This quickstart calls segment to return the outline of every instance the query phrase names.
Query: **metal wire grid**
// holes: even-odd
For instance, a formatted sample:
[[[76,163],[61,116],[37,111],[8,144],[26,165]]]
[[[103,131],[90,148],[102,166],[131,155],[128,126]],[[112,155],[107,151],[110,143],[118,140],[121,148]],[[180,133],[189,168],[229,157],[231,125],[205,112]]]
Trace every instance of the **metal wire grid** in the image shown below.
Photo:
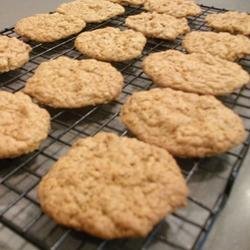
[[[221,209],[228,195],[249,147],[250,141],[250,87],[245,87],[229,96],[223,97],[222,101],[240,115],[244,121],[249,136],[244,144],[223,155],[206,159],[181,160],[177,159],[191,191],[188,200],[188,206],[169,216],[160,223],[155,228],[147,238],[141,239],[106,241],[91,237],[83,233],[61,227],[57,225],[41,212],[36,195],[36,189],[40,179],[60,156],[65,153],[77,138],[94,135],[100,131],[109,131],[122,135],[129,134],[119,119],[119,111],[127,96],[134,92],[154,87],[152,83],[141,70],[140,63],[148,53],[169,49],[175,49],[182,50],[180,37],[176,41],[170,42],[154,39],[149,39],[142,55],[139,59],[123,63],[113,64],[123,73],[125,80],[125,86],[118,100],[110,104],[80,109],[65,110],[61,109],[48,109],[52,117],[52,129],[48,138],[37,152],[15,159],[0,161],[0,224],[0,232],[10,230],[32,244],[29,249],[59,249],[100,250],[167,249],[197,249],[201,248],[218,213]],[[29,63],[18,70],[0,75],[0,83],[1,89],[13,92],[21,90],[27,80],[41,62],[63,55],[78,59],[85,58],[73,48],[74,36],[62,41],[48,44],[29,42],[33,49]],[[203,12],[200,16],[189,18],[189,24],[193,30],[210,30],[204,23],[204,17],[210,13],[218,13],[226,10],[211,7],[202,6]],[[87,26],[86,31],[107,26],[123,27],[124,21],[128,15],[140,13],[142,9],[134,7],[127,7],[125,15],[99,24]],[[250,72],[250,58],[240,60],[241,65]],[[1,34],[9,36],[17,36],[12,28],[3,30]]]

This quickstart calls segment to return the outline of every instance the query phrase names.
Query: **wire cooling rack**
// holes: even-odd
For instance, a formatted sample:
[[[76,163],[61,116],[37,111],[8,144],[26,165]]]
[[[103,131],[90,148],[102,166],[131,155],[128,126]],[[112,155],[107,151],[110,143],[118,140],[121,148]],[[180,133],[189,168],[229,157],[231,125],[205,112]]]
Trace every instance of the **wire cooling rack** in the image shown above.
[[[190,195],[188,199],[188,206],[169,216],[156,226],[147,238],[106,241],[57,225],[44,214],[40,209],[36,194],[36,188],[41,178],[61,155],[65,153],[77,138],[94,135],[100,131],[108,131],[122,135],[128,134],[118,117],[120,108],[127,96],[134,92],[150,88],[154,85],[143,73],[140,67],[141,62],[145,56],[152,52],[170,49],[182,50],[181,37],[172,42],[154,39],[149,39],[142,56],[138,59],[123,63],[113,64],[123,73],[125,80],[125,86],[118,100],[112,103],[89,108],[65,110],[61,109],[48,109],[52,117],[52,129],[48,138],[36,152],[16,159],[0,161],[0,249],[54,249],[105,250],[133,250],[142,249],[146,250],[177,249],[200,249],[206,239],[216,217],[226,200],[249,147],[250,141],[250,86],[245,87],[231,95],[222,98],[223,102],[238,113],[242,117],[248,133],[248,137],[245,143],[225,154],[215,157],[204,159],[181,160],[177,159],[190,188]],[[75,36],[54,43],[44,44],[29,42],[33,49],[29,63],[18,70],[0,75],[0,86],[2,90],[13,92],[21,90],[27,80],[41,62],[63,55],[78,59],[85,58],[73,48]],[[141,12],[142,8],[127,7],[124,15],[107,21],[100,24],[88,25],[85,30],[90,30],[107,26],[124,27],[124,21],[127,16]],[[225,10],[212,7],[202,6],[203,12],[200,16],[189,18],[189,24],[193,30],[209,30],[203,21],[206,14],[223,12]],[[239,62],[246,70],[250,71],[250,58],[245,58]],[[12,27],[0,32],[4,35],[18,37]]]

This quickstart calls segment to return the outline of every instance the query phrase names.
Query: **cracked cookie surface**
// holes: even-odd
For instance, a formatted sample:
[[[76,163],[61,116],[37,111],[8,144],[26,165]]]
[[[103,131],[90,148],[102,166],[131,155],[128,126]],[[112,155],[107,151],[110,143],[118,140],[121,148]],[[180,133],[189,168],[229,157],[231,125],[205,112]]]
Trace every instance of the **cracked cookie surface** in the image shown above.
[[[250,39],[242,35],[231,35],[230,33],[222,32],[218,33],[214,32],[210,32],[192,31],[185,36],[182,44],[185,49],[190,53],[210,53],[211,55],[218,56],[224,59],[232,61],[239,59],[245,56],[250,54]]]
[[[144,4],[144,8],[149,11],[153,12],[154,11],[160,13],[164,13],[180,18],[178,17],[195,16],[201,14],[202,10],[201,9],[194,1],[190,0],[146,0]]]
[[[103,0],[76,0],[68,3],[64,3],[59,6],[56,11],[63,14],[67,14],[75,15],[82,19],[88,23],[90,23],[101,22],[118,15],[122,14],[126,11],[125,10],[121,5],[113,3],[109,1]]]
[[[187,32],[190,30],[188,23],[186,18],[176,18],[167,14],[159,14],[155,12],[154,13],[144,12],[142,13],[137,15],[129,16],[126,20],[126,26],[127,26],[133,29],[142,33],[146,36],[148,37],[159,38],[167,40],[175,40],[178,36]]]
[[[205,20],[209,26],[219,31],[224,31],[232,33],[237,33],[249,36],[250,34],[250,14],[242,12],[231,11],[227,11],[229,12],[214,14],[210,14],[206,16]]]
[[[105,61],[117,61],[117,62],[129,60],[137,57],[141,55],[143,49],[146,43],[146,39],[142,33],[131,30],[126,30],[122,31],[118,28],[108,27],[107,28],[99,29],[92,31],[82,33],[76,38],[75,43],[75,47],[82,53],[92,58],[93,58]]]
[[[178,89],[183,91],[204,94],[221,95],[228,94],[241,87],[249,82],[249,76],[248,72],[244,71],[240,65],[208,54],[200,54],[198,53],[186,54],[176,50],[166,50],[168,51],[154,53],[150,54],[143,62],[143,70],[152,80],[155,84],[161,87],[169,87],[174,89]]]
[[[3,91],[0,91],[0,159],[13,158],[25,154],[29,153],[37,149],[43,140],[47,138],[49,132],[50,126],[50,116],[48,112],[32,102],[30,97],[20,92],[14,94]]]
[[[14,37],[10,38],[10,37],[0,35],[0,73],[7,72],[11,70],[14,70],[21,67],[22,66],[29,60],[29,52],[31,51],[31,47],[23,42]]]
[[[83,60],[77,60],[62,56],[54,60],[41,63],[39,67],[36,70],[34,75],[28,80],[24,90],[25,93],[33,97],[42,103],[55,108],[77,108],[110,102],[120,95],[123,84],[123,75],[108,63],[98,61],[93,59]]]
[[[90,234],[101,238],[110,239],[126,237],[146,236],[158,222],[168,214],[185,204],[188,190],[179,168],[172,156],[166,150],[141,142],[137,140],[108,133],[100,133],[95,136],[78,140],[64,157],[59,160],[42,180],[38,189],[38,196],[43,210],[58,223],[78,230],[82,230]]]
[[[210,156],[222,153],[243,142],[246,136],[243,124],[239,116],[225,106],[213,96],[207,95],[200,95],[173,90],[168,88],[154,90],[138,92],[130,96],[122,108],[121,119],[131,132],[137,136],[141,140],[158,146],[164,148],[173,155],[181,157],[201,157]]]
[[[71,15],[65,15],[58,13],[54,13],[52,14],[37,14],[33,16],[26,17],[22,19],[17,22],[15,28],[15,32],[20,35],[28,38],[35,41],[42,42],[51,42],[59,40],[80,32],[86,25],[85,21],[75,16]]]

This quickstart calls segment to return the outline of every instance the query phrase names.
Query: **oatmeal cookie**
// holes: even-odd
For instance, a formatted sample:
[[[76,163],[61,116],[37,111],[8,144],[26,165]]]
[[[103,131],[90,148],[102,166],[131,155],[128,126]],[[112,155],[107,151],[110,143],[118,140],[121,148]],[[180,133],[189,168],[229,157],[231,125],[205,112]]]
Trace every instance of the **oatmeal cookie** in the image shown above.
[[[232,33],[237,33],[249,36],[250,34],[250,16],[248,13],[232,11],[227,11],[229,12],[214,14],[209,14],[205,19],[208,25],[216,30],[220,31],[224,31]]]
[[[146,36],[148,37],[159,38],[167,40],[175,40],[178,36],[190,31],[187,20],[186,18],[176,18],[167,14],[159,14],[155,12],[154,13],[144,12],[142,13],[137,15],[129,16],[126,20],[126,25],[131,28],[142,33]]]
[[[122,31],[118,28],[108,27],[106,28],[98,29],[93,31],[85,32],[81,33],[76,39],[75,46],[81,53],[85,54],[90,57],[104,61],[124,61],[132,59],[137,57],[141,55],[143,49],[146,43],[146,39],[142,33],[131,30],[126,30]]]
[[[46,213],[59,224],[81,230],[98,237],[106,239],[112,239],[116,238],[146,236],[159,221],[167,215],[185,204],[188,191],[180,170],[172,156],[166,150],[141,142],[136,139],[127,138],[108,133],[100,133],[95,136],[78,140],[64,157],[59,160],[42,180],[38,188],[38,195],[42,209]]]
[[[176,50],[167,50],[167,51],[150,54],[143,62],[143,70],[153,81],[157,85],[161,87],[168,87],[194,93],[204,94],[221,95],[228,94],[248,83],[250,81],[248,72],[244,71],[240,65],[209,54],[198,54],[200,53],[185,54]]]
[[[0,91],[0,159],[13,158],[25,154],[29,153],[37,149],[43,140],[47,138],[49,132],[50,126],[50,116],[48,112],[32,102],[30,98],[26,95],[20,92],[14,94],[3,91]]]
[[[151,12],[155,11],[155,12],[168,14],[180,18],[178,17],[195,16],[201,14],[202,10],[201,9],[194,1],[190,0],[146,0],[144,6],[145,9]]]
[[[59,40],[80,32],[86,25],[85,21],[75,16],[71,15],[65,15],[58,13],[51,14],[39,14],[32,16],[23,18],[17,22],[15,28],[15,32],[20,35],[28,38],[35,41],[40,42],[51,42]]]
[[[129,97],[127,101],[122,108],[121,118],[125,125],[140,139],[144,141],[158,146],[164,148],[173,155],[181,157],[202,157],[216,155],[222,153],[243,142],[246,137],[246,133],[240,117],[224,105],[214,97],[209,95],[200,95],[173,90],[165,87],[165,89],[155,89],[148,91],[138,92]]]
[[[192,31],[186,35],[184,39],[182,44],[185,49],[190,53],[210,53],[211,55],[218,56],[224,59],[232,61],[239,59],[245,56],[250,54],[250,39],[242,35],[232,35],[228,33],[224,32],[216,33],[217,32],[212,32]]]
[[[76,0],[68,3],[64,3],[59,6],[56,11],[63,14],[69,14],[78,16],[80,18],[88,23],[98,23],[106,20],[118,15],[122,14],[126,11],[125,10],[121,5],[113,3],[109,1],[103,0]]]
[[[6,72],[19,68],[25,64],[29,59],[29,52],[31,51],[31,47],[23,42],[14,37],[10,38],[10,37],[0,35],[0,73]]]
[[[24,90],[25,93],[33,97],[42,103],[55,108],[78,108],[86,106],[100,104],[110,102],[120,95],[123,84],[123,77],[119,71],[118,71],[108,63],[98,61],[93,59],[83,60],[77,60],[62,56],[54,60],[41,63],[35,72],[35,74],[28,80]]]

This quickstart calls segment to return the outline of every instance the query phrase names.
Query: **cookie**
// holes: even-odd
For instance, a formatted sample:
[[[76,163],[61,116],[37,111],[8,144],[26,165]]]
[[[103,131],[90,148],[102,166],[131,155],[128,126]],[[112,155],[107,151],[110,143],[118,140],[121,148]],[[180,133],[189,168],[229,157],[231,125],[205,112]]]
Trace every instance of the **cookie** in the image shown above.
[[[125,22],[127,26],[133,29],[142,33],[146,36],[148,37],[159,38],[167,40],[175,40],[178,36],[187,32],[190,31],[187,20],[186,18],[176,18],[172,16],[165,14],[159,14],[155,12],[154,13],[144,12],[143,13],[136,15],[127,17],[126,22]]]
[[[232,33],[237,33],[250,36],[250,15],[246,13],[243,12],[229,11],[228,12],[215,14],[209,14],[205,19],[208,25],[216,30],[220,31],[224,31]]]
[[[50,116],[46,110],[39,107],[38,105],[34,104],[28,96],[20,92],[14,94],[4,91],[0,91],[0,159],[13,158],[25,154],[29,153],[37,149],[43,140],[47,138],[49,132],[50,126]]]
[[[56,11],[63,14],[70,14],[75,15],[82,19],[88,23],[96,23],[104,21],[118,15],[122,14],[126,11],[125,10],[121,5],[117,4],[104,0],[76,0],[68,3],[64,3],[59,6]]]
[[[80,32],[86,25],[85,21],[75,16],[69,15],[65,15],[57,13],[51,14],[39,14],[21,19],[16,24],[15,28],[15,32],[20,35],[28,38],[35,41],[42,42],[51,42],[59,40]]]
[[[108,63],[97,61],[93,59],[85,60],[76,60],[63,56],[53,60],[41,63],[35,72],[35,74],[28,80],[24,90],[25,93],[33,97],[42,103],[55,108],[77,108],[110,102],[120,95],[123,84],[123,77],[119,71],[118,71]]]
[[[163,149],[141,142],[136,139],[127,138],[108,133],[100,133],[95,136],[78,140],[64,157],[59,160],[42,180],[38,188],[38,195],[42,210],[58,223],[75,229],[84,231],[94,236],[106,239],[146,236],[158,222],[168,214],[185,204],[188,191],[185,182],[173,157]]]
[[[243,142],[246,136],[243,124],[239,116],[234,113],[233,111],[226,107],[214,97],[209,95],[200,95],[173,90],[165,87],[165,89],[155,89],[148,91],[138,92],[130,96],[122,108],[121,117],[123,123],[141,140],[156,145],[165,149],[173,155],[186,158],[191,157],[202,157],[216,155],[224,152]]]
[[[108,27],[96,30],[82,33],[76,38],[75,43],[75,47],[82,53],[90,57],[104,61],[115,61],[117,62],[129,60],[137,57],[141,55],[143,49],[146,43],[146,39],[142,33],[131,30],[127,30],[121,31],[119,28]]]
[[[109,1],[120,4],[125,5],[140,5],[144,4],[145,0],[109,0]]]
[[[144,4],[144,8],[149,11],[151,12],[155,11],[155,12],[168,14],[179,18],[182,17],[191,16],[195,16],[201,14],[202,10],[201,9],[194,1],[190,0],[146,0]]]
[[[29,52],[32,50],[30,46],[21,41],[14,37],[10,38],[10,37],[0,35],[0,73],[6,72],[19,68],[29,61]]]
[[[190,53],[210,53],[211,55],[218,56],[224,59],[232,61],[239,59],[245,56],[250,54],[250,39],[242,35],[232,35],[228,33],[222,32],[221,33],[209,32],[194,31],[187,34],[184,39],[182,44],[185,49]]]
[[[244,71],[240,65],[208,54],[197,54],[199,53],[185,54],[176,50],[167,50],[167,51],[150,54],[143,62],[143,70],[152,80],[155,84],[161,87],[168,87],[185,91],[202,94],[221,95],[230,93],[248,83],[250,81],[248,72]]]

